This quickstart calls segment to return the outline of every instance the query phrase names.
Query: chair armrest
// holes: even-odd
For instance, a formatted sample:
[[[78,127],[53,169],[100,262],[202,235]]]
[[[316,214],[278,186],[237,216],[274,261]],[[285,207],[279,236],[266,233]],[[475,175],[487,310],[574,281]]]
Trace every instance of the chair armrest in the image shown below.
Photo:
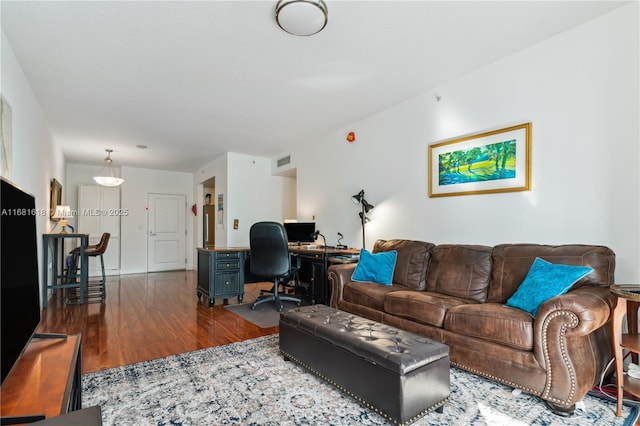
[[[539,364],[547,373],[547,379],[542,397],[547,400],[568,407],[575,403],[593,386],[612,356],[610,317],[615,298],[608,287],[584,286],[548,300],[542,304],[534,321],[534,355]]]
[[[342,300],[343,288],[345,284],[351,281],[351,277],[355,268],[358,263],[351,263],[347,264],[343,264],[331,265],[328,269],[328,279],[331,290],[331,297],[330,306],[336,308],[338,307],[338,303]]]

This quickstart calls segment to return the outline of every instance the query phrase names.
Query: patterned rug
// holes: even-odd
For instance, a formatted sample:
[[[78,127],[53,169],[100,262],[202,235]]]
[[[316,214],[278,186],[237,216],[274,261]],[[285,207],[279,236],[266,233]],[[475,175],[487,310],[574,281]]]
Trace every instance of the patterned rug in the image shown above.
[[[83,375],[83,406],[101,405],[104,425],[387,425],[386,420],[292,362],[285,362],[278,352],[278,335],[272,335],[229,345],[221,346]],[[584,399],[585,411],[577,410],[575,416],[563,418],[552,414],[541,400],[523,393],[515,397],[509,388],[457,369],[451,369],[451,399],[444,407],[444,414],[432,412],[418,421],[415,425],[581,425],[633,425],[638,415],[638,407],[624,405],[622,418],[615,417],[615,404],[589,395]]]

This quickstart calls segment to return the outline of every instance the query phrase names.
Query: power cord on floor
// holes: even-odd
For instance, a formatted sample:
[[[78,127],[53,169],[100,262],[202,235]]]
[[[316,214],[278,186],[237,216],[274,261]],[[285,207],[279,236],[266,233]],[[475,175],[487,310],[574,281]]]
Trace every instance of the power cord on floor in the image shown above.
[[[611,384],[603,385],[605,376],[610,367],[615,360],[615,358],[612,358],[603,370],[601,374],[599,384],[593,388],[595,391],[599,392],[600,396],[607,398],[614,401],[617,401],[617,388],[616,384]],[[630,363],[628,369],[629,370],[626,374],[636,379],[640,378],[640,366],[636,364]],[[629,403],[635,405],[640,405],[640,401],[635,400],[627,398],[623,398],[623,402]]]

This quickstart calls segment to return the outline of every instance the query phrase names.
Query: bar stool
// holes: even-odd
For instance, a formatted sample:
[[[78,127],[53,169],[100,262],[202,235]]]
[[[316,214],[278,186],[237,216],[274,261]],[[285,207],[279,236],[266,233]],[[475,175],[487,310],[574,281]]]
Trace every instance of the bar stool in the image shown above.
[[[106,278],[103,255],[106,251],[110,237],[110,233],[103,233],[103,234],[100,240],[96,245],[88,246],[85,248],[84,252],[87,257],[95,257],[99,256],[101,265],[102,279],[98,280],[89,281],[87,287],[87,292],[85,296],[88,303],[104,302],[106,298]],[[77,260],[80,254],[80,248],[78,247],[71,251],[70,253],[75,261],[74,263],[77,267]],[[77,303],[76,292],[74,292],[69,298],[67,302],[70,303]]]

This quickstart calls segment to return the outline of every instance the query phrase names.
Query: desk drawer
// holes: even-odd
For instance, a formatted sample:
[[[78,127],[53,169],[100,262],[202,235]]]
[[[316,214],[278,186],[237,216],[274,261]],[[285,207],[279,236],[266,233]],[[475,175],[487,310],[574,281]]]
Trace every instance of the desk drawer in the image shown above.
[[[237,252],[215,252],[215,259],[217,260],[230,259],[240,259],[240,252],[235,251]]]
[[[231,270],[238,270],[240,267],[240,261],[238,260],[230,260],[228,261],[216,261],[215,269],[216,271]]]
[[[215,293],[217,297],[228,295],[237,295],[239,291],[239,280],[238,273],[237,272],[233,273],[215,273]]]

